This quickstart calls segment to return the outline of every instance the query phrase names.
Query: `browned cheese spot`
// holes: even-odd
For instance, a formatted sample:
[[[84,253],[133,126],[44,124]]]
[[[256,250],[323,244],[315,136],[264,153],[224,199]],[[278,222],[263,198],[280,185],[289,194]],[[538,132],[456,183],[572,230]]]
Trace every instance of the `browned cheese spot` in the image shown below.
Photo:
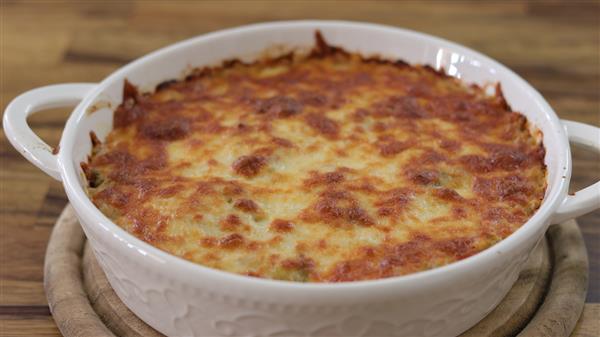
[[[242,156],[235,160],[232,165],[233,170],[238,174],[250,178],[256,176],[265,165],[266,165],[267,161],[265,157],[253,155],[247,156]]]

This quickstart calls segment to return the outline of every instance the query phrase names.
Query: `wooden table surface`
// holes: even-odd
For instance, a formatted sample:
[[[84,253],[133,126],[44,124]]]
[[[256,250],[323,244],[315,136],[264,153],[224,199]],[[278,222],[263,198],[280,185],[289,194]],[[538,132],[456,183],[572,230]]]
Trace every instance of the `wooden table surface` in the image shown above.
[[[600,126],[600,1],[574,2],[490,2],[480,5],[469,2],[349,2],[203,2],[150,2],[137,3],[124,1],[24,2],[1,0],[0,29],[0,104],[3,110],[12,98],[29,89],[49,84],[71,82],[97,82],[124,64],[150,51],[177,41],[218,29],[262,21],[309,18],[367,21],[409,28],[443,37],[476,49],[504,63],[526,79],[544,95],[560,117]],[[54,222],[67,201],[61,185],[44,174],[21,157],[2,135],[0,139],[1,162],[0,185],[0,335],[60,336],[50,315],[43,288],[43,263],[46,244]],[[590,282],[586,308],[575,332],[576,336],[597,336],[600,326],[600,210],[577,219],[584,234],[590,258]],[[592,183],[600,177],[600,156],[575,148],[572,188],[576,190]],[[30,118],[30,124],[40,136],[50,144],[57,144],[69,109],[58,109]]]

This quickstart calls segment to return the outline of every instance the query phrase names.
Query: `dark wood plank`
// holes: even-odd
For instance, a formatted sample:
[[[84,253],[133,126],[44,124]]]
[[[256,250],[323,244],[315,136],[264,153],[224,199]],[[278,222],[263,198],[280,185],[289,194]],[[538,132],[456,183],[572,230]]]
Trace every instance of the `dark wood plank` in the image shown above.
[[[51,314],[50,311],[49,306],[45,305],[29,306],[10,306],[4,305],[0,307],[0,316],[16,316],[25,317],[48,316]]]

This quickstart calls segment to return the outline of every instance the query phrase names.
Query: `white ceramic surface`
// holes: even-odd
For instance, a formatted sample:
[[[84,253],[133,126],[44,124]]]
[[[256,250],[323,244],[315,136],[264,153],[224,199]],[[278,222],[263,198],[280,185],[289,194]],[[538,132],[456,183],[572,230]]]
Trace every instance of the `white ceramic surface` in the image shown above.
[[[571,173],[569,141],[588,145],[600,152],[600,129],[588,125],[559,120],[552,109],[536,90],[507,68],[485,56],[457,44],[416,32],[372,24],[330,21],[297,21],[259,24],[211,33],[178,43],[145,56],[120,69],[98,84],[69,84],[48,86],[30,91],[16,98],[6,109],[3,122],[6,134],[13,145],[29,160],[48,174],[62,182],[96,255],[112,286],[126,305],[141,318],[162,333],[174,336],[451,336],[459,334],[479,321],[502,299],[516,279],[524,262],[550,223],[575,217],[600,207],[600,182],[570,196],[566,194]],[[124,77],[146,90],[165,80],[182,77],[191,67],[215,64],[226,58],[252,59],[272,45],[284,45],[289,48],[312,46],[315,29],[320,29],[329,43],[354,51],[442,67],[450,74],[469,82],[481,84],[500,81],[509,105],[527,116],[543,133],[548,171],[548,187],[544,202],[534,216],[516,232],[491,248],[466,259],[440,268],[400,277],[379,280],[336,284],[307,284],[259,279],[232,274],[200,266],[165,253],[134,237],[115,225],[98,210],[87,197],[79,164],[90,152],[89,131],[93,130],[102,139],[112,127],[112,110],[121,102]],[[78,102],[63,132],[58,155],[53,155],[49,146],[37,137],[26,124],[26,116],[46,108],[74,105]]]

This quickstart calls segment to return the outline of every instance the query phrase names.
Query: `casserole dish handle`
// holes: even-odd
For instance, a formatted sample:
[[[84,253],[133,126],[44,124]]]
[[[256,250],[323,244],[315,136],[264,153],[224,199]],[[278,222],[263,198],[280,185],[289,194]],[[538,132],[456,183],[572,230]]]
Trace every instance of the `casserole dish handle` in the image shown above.
[[[46,86],[29,91],[15,98],[7,107],[4,113],[3,122],[3,126],[6,136],[14,147],[28,160],[50,176],[60,181],[61,177],[58,165],[57,151],[47,144],[34,133],[27,123],[27,117],[42,110],[64,107],[75,106],[97,85],[90,83],[74,83],[72,84],[62,84]]]
[[[579,216],[600,208],[600,181],[566,197],[554,215],[552,223],[559,223]],[[593,126],[581,123],[565,120],[561,121],[565,128],[569,139],[572,143],[585,146],[592,149],[596,152],[600,152],[600,128]]]

